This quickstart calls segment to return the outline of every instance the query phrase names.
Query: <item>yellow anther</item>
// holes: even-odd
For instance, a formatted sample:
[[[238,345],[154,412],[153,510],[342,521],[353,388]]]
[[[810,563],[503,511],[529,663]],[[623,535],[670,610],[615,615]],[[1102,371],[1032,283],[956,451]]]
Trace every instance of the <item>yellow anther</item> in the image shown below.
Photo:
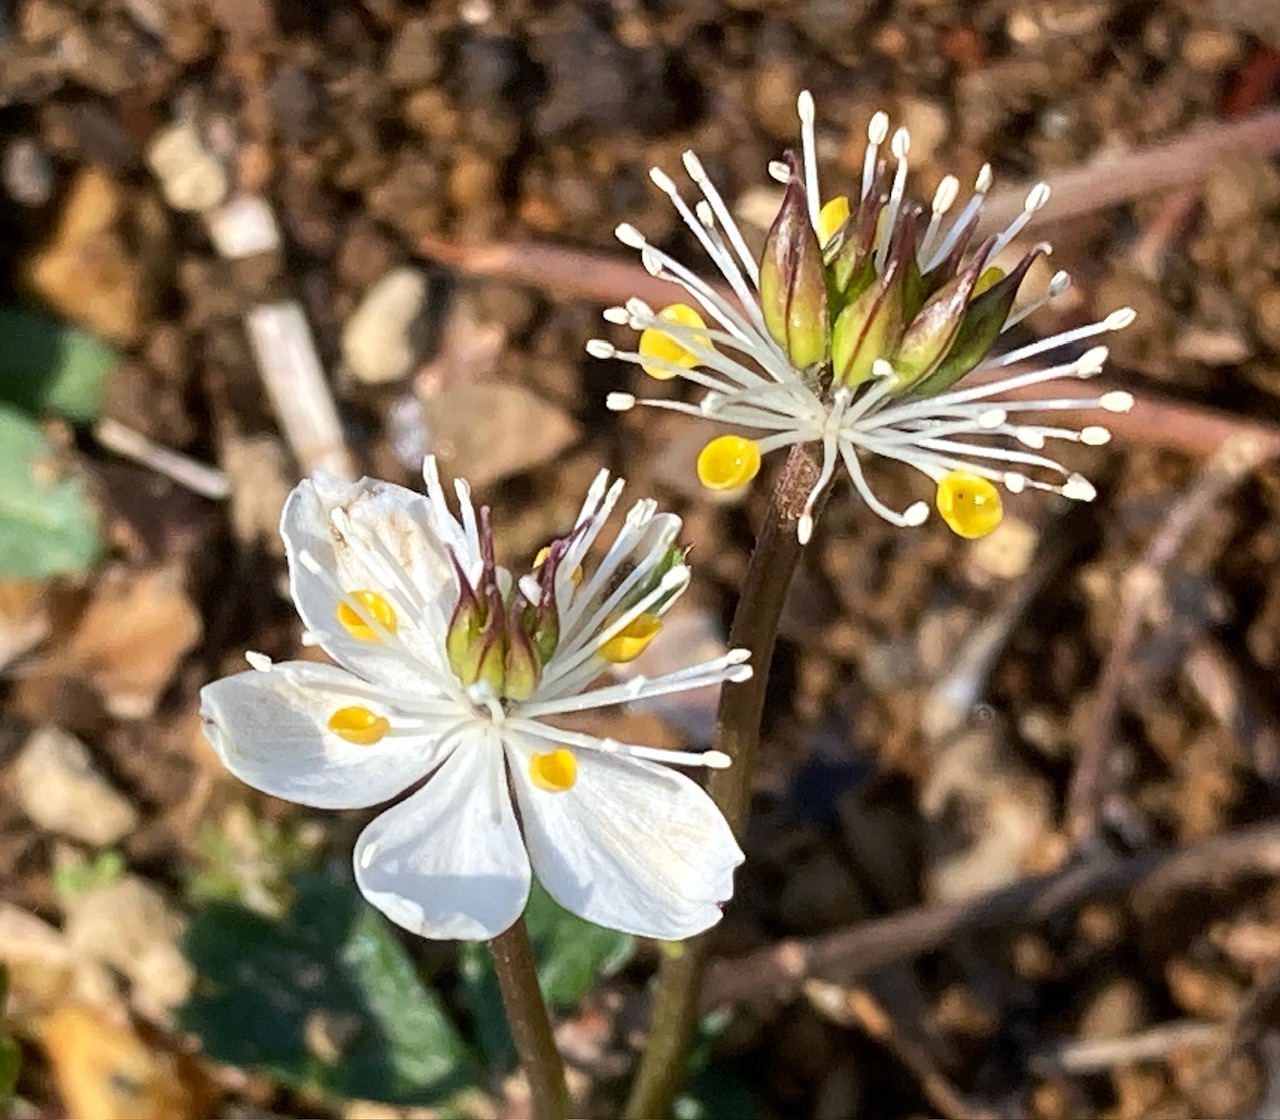
[[[604,660],[614,664],[620,664],[632,661],[641,655],[662,628],[661,620],[657,615],[641,613],[600,647],[600,654]]]
[[[641,357],[663,360],[685,369],[692,369],[699,361],[695,354],[658,327],[649,327],[642,331],[637,348]],[[683,327],[701,330],[705,328],[704,321],[695,309],[686,304],[678,303],[662,309],[657,316],[660,321]],[[677,376],[673,370],[641,362],[642,368],[648,374],[658,380],[666,380]],[[701,346],[711,348],[710,339],[704,334],[694,335]]]
[[[537,752],[533,754],[529,767],[529,778],[538,789],[553,793],[564,792],[576,785],[578,766],[576,758],[572,752],[564,748],[558,748],[549,752]]]
[[[550,546],[544,546],[537,554],[534,560],[532,567],[535,573],[539,570],[546,561],[550,555]],[[570,577],[572,582],[576,585],[580,584],[583,578],[583,571],[581,565],[575,567]]]
[[[850,204],[847,196],[836,196],[827,201],[820,210],[817,229],[817,235],[820,244],[825,247],[838,230],[843,226],[850,216]]]
[[[354,744],[366,746],[374,744],[381,740],[390,730],[390,721],[366,708],[355,706],[338,709],[329,719],[327,725],[330,730],[341,738]]]
[[[394,610],[388,601],[378,593],[370,590],[357,590],[349,593],[349,597],[359,604],[362,609],[381,625],[383,629],[392,634],[396,632],[398,621]],[[351,605],[345,601],[339,603],[336,613],[339,622],[353,638],[364,641],[376,642],[382,640],[379,632],[365,622]]]
[[[983,271],[976,282],[970,297],[975,298],[982,294],[1004,278],[1006,274],[1004,270],[996,266],[990,266]]]
[[[945,475],[937,484],[936,506],[940,515],[953,532],[966,539],[980,538],[992,532],[1001,522],[1003,515],[1002,501],[996,488],[989,480],[968,472],[954,471]]]
[[[761,465],[761,456],[758,446],[754,441],[735,435],[725,435],[710,441],[700,453],[697,462],[697,475],[702,484],[709,489],[719,491],[731,491],[739,489],[748,484],[757,474]]]

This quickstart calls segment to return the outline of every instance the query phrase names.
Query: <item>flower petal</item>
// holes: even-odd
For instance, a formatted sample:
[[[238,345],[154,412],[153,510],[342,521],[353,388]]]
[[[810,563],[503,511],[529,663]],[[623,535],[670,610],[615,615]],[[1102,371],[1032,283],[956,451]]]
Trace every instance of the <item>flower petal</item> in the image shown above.
[[[439,734],[391,732],[368,746],[347,741],[328,729],[327,720],[339,709],[359,704],[383,715],[394,715],[394,709],[363,698],[353,698],[353,689],[366,698],[370,687],[341,668],[320,664],[290,661],[267,670],[240,673],[205,686],[200,693],[208,738],[228,770],[254,788],[296,803],[322,808],[361,808],[388,800],[419,779],[440,760]]]
[[[536,787],[528,772],[534,744],[508,741],[526,840],[536,875],[556,901],[574,913],[597,924],[643,936],[669,940],[689,937],[715,924],[721,916],[720,905],[733,894],[733,870],[744,858],[725,820],[708,795],[690,779],[666,767],[641,760],[610,757],[586,749],[576,752],[578,767],[574,788],[554,793]]]
[[[406,488],[367,478],[354,484],[319,471],[293,489],[283,512],[281,528],[289,564],[291,594],[306,627],[318,635],[322,647],[337,661],[368,679],[421,689],[424,667],[439,670],[445,665],[443,636],[456,596],[454,577],[444,547],[432,527],[432,509],[426,497]],[[339,620],[339,592],[374,592],[395,612],[393,641],[354,637]]]
[[[488,939],[507,929],[523,912],[530,886],[530,867],[506,785],[503,755],[495,740],[486,738],[461,744],[421,789],[368,824],[355,845],[354,862],[357,884],[366,898],[398,925],[429,939]]]

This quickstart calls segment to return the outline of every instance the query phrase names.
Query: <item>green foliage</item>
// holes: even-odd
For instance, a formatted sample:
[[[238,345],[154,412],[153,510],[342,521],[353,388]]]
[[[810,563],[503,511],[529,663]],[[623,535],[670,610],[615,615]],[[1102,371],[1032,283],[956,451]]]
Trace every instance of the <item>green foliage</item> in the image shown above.
[[[673,1104],[674,1120],[717,1120],[722,1117],[755,1116],[760,1114],[760,1109],[749,1086],[744,1079],[730,1070],[710,1063],[715,1041],[728,1025],[731,1015],[726,1012],[714,1012],[703,1017],[699,1023],[697,1034],[687,1062],[688,1084]]]
[[[74,862],[57,868],[53,876],[54,890],[62,900],[120,881],[126,870],[126,864],[120,853],[113,849],[108,849],[89,858],[81,857]]]
[[[100,411],[107,377],[118,365],[121,357],[112,347],[93,335],[34,312],[0,306],[0,399],[32,414],[53,413],[78,423],[94,420]]]
[[[591,924],[561,908],[535,880],[524,917],[533,947],[542,993],[551,1009],[571,1010],[602,980],[611,977],[627,964],[634,953],[635,942],[632,936]],[[501,997],[488,948],[482,944],[470,943],[462,947],[460,965],[466,1002],[474,1017],[476,1036],[491,1065],[499,1069],[509,1069],[515,1065],[515,1054],[507,1028]]]
[[[217,823],[207,822],[195,838],[200,863],[186,882],[186,900],[192,906],[217,900],[237,903],[269,917],[281,917],[285,912],[293,896],[292,877],[316,867],[320,833],[293,819],[282,821],[264,820],[254,816],[243,803],[230,806]]]
[[[14,409],[0,405],[0,578],[38,579],[85,570],[97,559],[101,545],[95,516],[79,479],[60,477],[53,450],[36,424]]]
[[[17,1042],[4,1027],[3,1016],[8,990],[8,972],[4,965],[0,963],[0,1105],[5,1104],[14,1092],[20,1068],[20,1049]]]
[[[365,903],[352,884],[317,875],[298,876],[293,906],[282,919],[273,919],[234,903],[214,901],[197,913],[189,928],[184,950],[199,974],[194,994],[180,1014],[180,1026],[201,1036],[206,1054],[218,1061],[266,1071],[284,1085],[341,1097],[405,1104],[440,1104],[454,1091],[473,1082],[472,1057],[436,993],[423,983],[388,923]]]

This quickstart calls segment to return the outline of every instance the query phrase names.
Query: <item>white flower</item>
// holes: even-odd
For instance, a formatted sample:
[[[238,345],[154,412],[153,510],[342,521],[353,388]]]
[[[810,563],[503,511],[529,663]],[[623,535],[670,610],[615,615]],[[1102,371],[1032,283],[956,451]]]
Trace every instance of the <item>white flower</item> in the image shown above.
[[[693,152],[684,153],[684,167],[703,197],[691,210],[670,177],[655,167],[651,173],[728,283],[732,299],[625,224],[616,231],[621,242],[638,250],[649,273],[683,286],[701,310],[679,303],[656,313],[637,298],[604,313],[607,320],[642,331],[636,351],[622,351],[600,338],[587,344],[592,356],[635,362],[656,379],[683,378],[702,391],[696,403],[612,393],[608,405],[619,412],[643,403],[767,433],[757,440],[727,435],[709,442],[698,462],[699,477],[712,489],[733,489],[748,483],[769,451],[808,441],[822,445],[822,468],[798,527],[802,542],[811,535],[815,502],[842,462],[862,498],[879,516],[898,526],[918,525],[928,517],[928,503],[919,501],[900,512],[889,508],[871,492],[860,458],[877,455],[909,464],[932,479],[940,515],[962,537],[980,536],[996,527],[1003,511],[996,484],[1013,493],[1031,487],[1091,501],[1094,487],[1041,450],[1052,439],[1099,445],[1110,438],[1106,427],[1024,424],[1015,418],[1025,411],[1127,410],[1133,403],[1129,393],[1004,400],[1000,396],[1054,380],[1091,378],[1101,370],[1108,351],[1100,345],[1081,352],[1079,343],[1131,323],[1134,312],[1124,308],[1095,323],[990,358],[997,337],[1070,284],[1066,273],[1056,273],[1043,296],[1013,311],[1014,298],[1026,270],[1049,246],[1037,245],[1007,274],[990,265],[1049,198],[1048,185],[1034,187],[1019,218],[973,252],[968,246],[993,176],[984,166],[970,198],[953,221],[947,219],[960,193],[956,178],[945,177],[927,210],[905,196],[910,135],[900,128],[889,141],[893,172],[881,152],[889,133],[888,115],[878,112],[871,122],[859,196],[820,199],[812,99],[807,91],[799,96],[803,156],[769,166],[788,190],[758,265],[722,198]]]
[[[282,518],[293,596],[311,642],[318,644],[341,666],[250,657],[253,670],[208,685],[201,694],[208,736],[228,769],[258,790],[308,806],[339,809],[368,807],[398,796],[429,775],[427,782],[368,824],[354,847],[355,878],[365,897],[399,925],[429,938],[485,939],[504,931],[524,911],[532,869],[557,902],[591,922],[658,939],[688,938],[717,922],[742,854],[719,810],[696,783],[661,764],[720,767],[729,763],[722,752],[687,753],[635,745],[554,727],[556,717],[750,677],[745,650],[660,677],[589,689],[612,665],[635,658],[661,629],[661,617],[687,586],[690,572],[675,541],[681,522],[646,499],[633,506],[613,543],[593,568],[586,558],[620,496],[623,482],[597,476],[572,531],[543,550],[530,573],[519,579],[494,563],[487,509],[474,510],[466,483],[456,484],[461,518],[449,512],[433,459],[426,460],[426,496],[388,483],[318,475],[293,490]]]

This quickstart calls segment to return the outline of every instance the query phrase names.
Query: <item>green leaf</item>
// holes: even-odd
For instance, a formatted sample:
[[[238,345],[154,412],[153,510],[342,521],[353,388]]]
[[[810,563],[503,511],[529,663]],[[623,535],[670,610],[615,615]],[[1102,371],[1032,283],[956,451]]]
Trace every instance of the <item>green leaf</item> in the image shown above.
[[[352,884],[318,875],[298,876],[294,906],[283,919],[275,920],[233,903],[213,902],[199,912],[189,928],[184,949],[199,975],[193,996],[179,1014],[181,1026],[200,1035],[208,1056],[233,1065],[265,1070],[283,1084],[335,1096],[404,1104],[439,1104],[458,1089],[472,1082],[472,1057],[436,993],[423,983],[388,923],[365,903]]]
[[[101,547],[95,515],[79,480],[59,476],[54,451],[34,422],[13,409],[0,405],[0,578],[40,579],[59,574],[85,571],[97,557]]]
[[[0,1103],[5,1102],[12,1095],[17,1082],[20,1066],[20,1049],[17,1043],[10,1035],[0,1035]]]
[[[545,999],[554,1007],[567,1009],[574,1006],[602,980],[612,976],[625,966],[634,954],[636,940],[630,935],[597,926],[573,915],[558,905],[539,884],[534,883],[525,917],[538,966],[539,983]]]
[[[120,354],[96,336],[36,313],[14,308],[0,308],[0,398],[31,413],[55,413],[73,421],[84,422],[94,419],[100,411],[107,378],[120,362]]]

